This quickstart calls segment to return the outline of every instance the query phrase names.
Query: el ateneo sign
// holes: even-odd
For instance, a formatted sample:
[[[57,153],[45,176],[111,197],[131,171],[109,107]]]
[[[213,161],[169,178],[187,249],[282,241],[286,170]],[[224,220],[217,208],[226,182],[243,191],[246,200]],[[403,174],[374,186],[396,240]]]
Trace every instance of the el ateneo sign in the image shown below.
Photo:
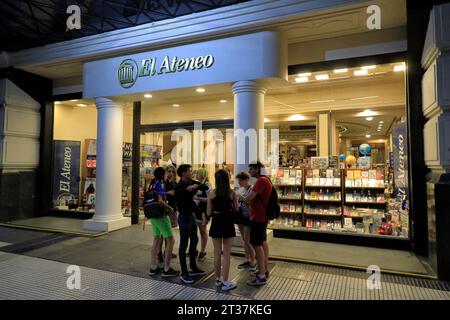
[[[127,89],[132,87],[137,82],[138,78],[162,75],[179,72],[193,71],[212,67],[214,63],[214,57],[211,55],[206,55],[193,58],[182,58],[165,56],[160,63],[156,57],[144,59],[138,64],[134,59],[125,59],[120,65],[118,69],[118,80],[123,88]]]
[[[250,80],[265,79],[269,84],[287,81],[287,44],[276,31],[264,31],[256,33],[186,45],[102,60],[85,63],[83,69],[83,98],[107,97],[125,94],[193,87],[193,86],[226,83],[230,83],[243,80]]]

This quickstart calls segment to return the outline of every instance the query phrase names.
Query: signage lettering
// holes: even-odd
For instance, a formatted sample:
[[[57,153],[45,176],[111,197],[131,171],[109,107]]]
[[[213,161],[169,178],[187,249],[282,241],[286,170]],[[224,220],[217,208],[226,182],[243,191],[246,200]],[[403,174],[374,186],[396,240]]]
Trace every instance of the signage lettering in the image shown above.
[[[212,67],[214,63],[214,56],[210,55],[201,56],[190,58],[182,58],[165,56],[159,65],[156,57],[152,58],[144,59],[139,64],[135,61],[131,59],[124,60],[120,65],[118,71],[118,79],[121,86],[126,89],[132,87],[140,77],[147,77],[186,71],[193,71]]]

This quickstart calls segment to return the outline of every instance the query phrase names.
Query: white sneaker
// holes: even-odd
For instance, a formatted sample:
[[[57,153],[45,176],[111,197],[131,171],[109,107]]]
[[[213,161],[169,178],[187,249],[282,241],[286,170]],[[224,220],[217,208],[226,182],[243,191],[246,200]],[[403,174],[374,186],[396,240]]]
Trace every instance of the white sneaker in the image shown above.
[[[224,291],[228,291],[236,288],[237,287],[236,284],[233,283],[228,281],[224,281],[221,288]]]

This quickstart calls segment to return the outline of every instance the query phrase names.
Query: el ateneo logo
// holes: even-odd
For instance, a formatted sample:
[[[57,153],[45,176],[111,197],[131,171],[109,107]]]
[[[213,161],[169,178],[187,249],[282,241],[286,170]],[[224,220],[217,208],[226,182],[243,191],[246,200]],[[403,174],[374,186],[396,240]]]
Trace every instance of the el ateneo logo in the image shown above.
[[[206,55],[190,58],[179,58],[175,56],[173,57],[165,56],[160,62],[156,57],[141,60],[139,64],[134,59],[127,59],[122,61],[118,69],[118,80],[121,86],[126,89],[131,88],[137,82],[138,78],[155,76],[173,73],[191,71],[210,68],[214,65],[215,60],[213,55]]]

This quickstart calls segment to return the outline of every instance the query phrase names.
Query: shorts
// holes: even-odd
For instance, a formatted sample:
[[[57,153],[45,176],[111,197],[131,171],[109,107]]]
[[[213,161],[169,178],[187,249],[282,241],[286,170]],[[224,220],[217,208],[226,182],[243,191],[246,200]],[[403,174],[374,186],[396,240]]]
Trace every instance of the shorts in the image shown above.
[[[250,221],[250,243],[254,246],[261,246],[264,241],[267,241],[267,227],[268,223],[264,222]]]
[[[154,237],[158,237],[161,236],[164,238],[169,238],[173,236],[171,222],[169,216],[164,216],[166,217],[155,219],[150,219],[151,224]]]
[[[240,222],[241,222],[240,224],[246,227],[250,227],[251,223],[250,222],[250,218],[248,217],[242,217]]]

